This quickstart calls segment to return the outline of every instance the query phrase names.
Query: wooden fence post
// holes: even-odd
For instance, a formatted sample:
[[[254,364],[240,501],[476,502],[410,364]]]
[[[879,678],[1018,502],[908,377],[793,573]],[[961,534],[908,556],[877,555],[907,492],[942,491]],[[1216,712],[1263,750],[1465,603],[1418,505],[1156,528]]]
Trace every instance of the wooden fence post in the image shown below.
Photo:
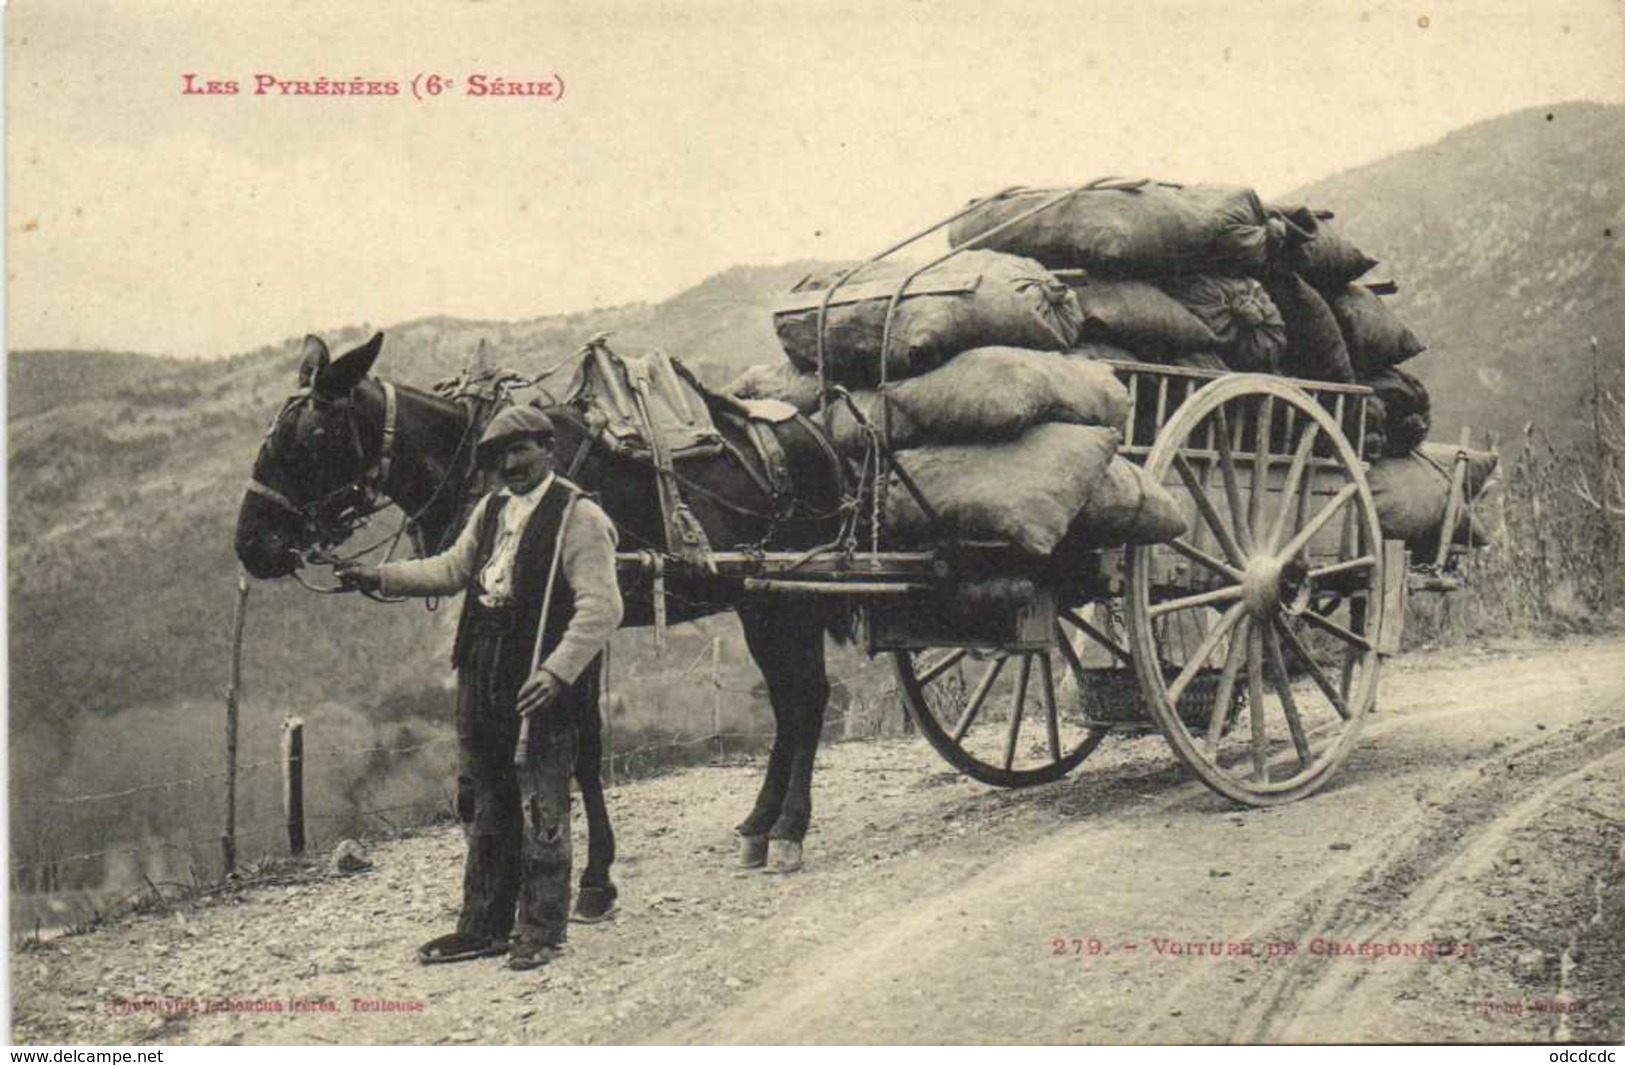
[[[282,744],[283,762],[284,804],[290,852],[295,857],[303,855],[305,848],[305,836],[303,782],[303,720],[297,717],[290,717],[284,720]]]
[[[250,587],[245,573],[239,569],[236,585],[237,596],[234,610],[232,646],[228,686],[226,691],[225,706],[226,719],[225,824],[221,840],[223,875],[230,875],[236,869],[236,791],[239,701],[241,686],[241,665],[247,601]]]

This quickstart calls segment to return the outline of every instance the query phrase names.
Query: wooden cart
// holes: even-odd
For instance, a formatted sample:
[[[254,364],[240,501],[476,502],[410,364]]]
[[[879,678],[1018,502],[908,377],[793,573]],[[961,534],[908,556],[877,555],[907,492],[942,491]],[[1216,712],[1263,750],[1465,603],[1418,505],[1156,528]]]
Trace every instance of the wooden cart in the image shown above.
[[[1038,561],[996,544],[950,543],[931,551],[889,550],[876,531],[864,551],[847,542],[810,556],[718,555],[716,566],[760,592],[851,595],[865,604],[870,650],[894,656],[902,700],[921,733],[951,764],[978,780],[1004,787],[1054,781],[1075,768],[1111,734],[1160,731],[1192,773],[1234,801],[1259,806],[1289,802],[1321,788],[1347,758],[1376,697],[1382,656],[1397,649],[1406,585],[1403,545],[1382,540],[1363,453],[1370,388],[1138,362],[1112,363],[1130,393],[1132,414],[1119,453],[1137,462],[1183,506],[1188,532],[1169,544],[1063,551]],[[1122,183],[1099,183],[1060,192],[972,243],[1075,196]],[[899,284],[888,311],[880,351],[907,284],[962,248],[924,263]],[[876,261],[955,221],[963,212],[874,256]],[[823,293],[827,303],[851,271]]]

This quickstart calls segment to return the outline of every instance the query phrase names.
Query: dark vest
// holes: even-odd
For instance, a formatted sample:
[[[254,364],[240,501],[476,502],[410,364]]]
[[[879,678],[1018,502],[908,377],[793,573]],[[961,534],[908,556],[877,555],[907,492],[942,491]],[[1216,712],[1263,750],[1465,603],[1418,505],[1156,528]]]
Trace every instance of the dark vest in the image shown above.
[[[511,497],[496,495],[489,498],[478,532],[476,558],[469,579],[453,649],[453,665],[460,670],[469,664],[472,642],[477,639],[501,639],[493,693],[504,702],[511,702],[529,675],[551,567],[563,529],[564,512],[571,500],[583,494],[578,487],[556,476],[521,531],[511,579],[512,607],[491,609],[480,602],[480,576],[493,553],[502,514]],[[548,609],[539,662],[544,660],[559,644],[574,613],[575,596],[561,560]],[[548,715],[552,720],[578,722],[581,712],[596,703],[601,657],[595,657],[564,697],[571,712]]]

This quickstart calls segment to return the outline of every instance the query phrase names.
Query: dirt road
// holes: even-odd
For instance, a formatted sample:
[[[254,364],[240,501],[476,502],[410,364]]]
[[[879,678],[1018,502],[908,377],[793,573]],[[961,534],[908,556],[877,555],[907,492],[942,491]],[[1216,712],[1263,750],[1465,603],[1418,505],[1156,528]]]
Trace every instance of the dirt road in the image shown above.
[[[612,924],[575,928],[567,955],[538,974],[510,974],[497,960],[422,969],[411,960],[414,945],[453,925],[462,841],[452,829],[375,846],[371,873],[244,893],[12,954],[14,1038],[31,1043],[804,1042],[1226,1042],[1619,1040],[1625,1033],[1625,648],[1618,637],[1414,655],[1389,663],[1379,712],[1337,782],[1310,800],[1274,810],[1239,810],[1186,778],[1159,738],[1112,741],[1062,783],[1016,793],[989,790],[946,771],[922,742],[843,743],[823,752],[806,871],[783,877],[733,871],[730,826],[748,808],[758,769],[741,765],[703,769],[615,789],[623,910]]]

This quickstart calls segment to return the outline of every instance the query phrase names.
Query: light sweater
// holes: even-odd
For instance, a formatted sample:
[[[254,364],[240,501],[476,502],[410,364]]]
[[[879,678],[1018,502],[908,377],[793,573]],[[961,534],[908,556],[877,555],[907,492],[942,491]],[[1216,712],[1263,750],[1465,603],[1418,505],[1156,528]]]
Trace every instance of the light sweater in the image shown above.
[[[618,541],[614,525],[600,507],[589,498],[579,497],[570,511],[562,536],[561,568],[574,594],[574,609],[562,639],[540,666],[567,684],[573,683],[604,647],[623,617],[623,605],[616,576],[615,550]],[[480,500],[454,544],[441,554],[425,559],[389,563],[380,568],[383,595],[450,595],[465,590],[477,560],[479,531],[493,495],[511,497],[500,518],[504,519],[523,502],[504,489]],[[526,520],[552,480],[552,476],[526,496],[530,505],[523,510]],[[500,536],[489,564],[495,565],[502,554]],[[510,546],[502,579],[510,575],[513,560]],[[485,588],[493,575],[489,565],[482,575]],[[546,567],[552,560],[544,559],[535,563]],[[509,542],[517,547],[517,534]]]

